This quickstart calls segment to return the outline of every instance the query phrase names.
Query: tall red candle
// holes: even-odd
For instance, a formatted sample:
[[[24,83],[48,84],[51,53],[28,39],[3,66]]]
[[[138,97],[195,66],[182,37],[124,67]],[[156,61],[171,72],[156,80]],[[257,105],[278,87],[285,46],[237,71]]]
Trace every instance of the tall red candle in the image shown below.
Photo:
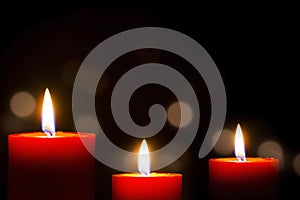
[[[78,200],[94,200],[94,159],[92,155],[83,144],[81,140],[85,140],[86,144],[89,144],[89,150],[94,152],[95,146],[95,134],[90,133],[64,132],[55,132],[54,125],[53,112],[52,108],[42,109],[50,111],[50,117],[43,115],[43,120],[49,120],[52,116],[52,121],[43,121],[43,130],[49,133],[39,132],[30,132],[11,134],[8,137],[9,153],[8,200],[18,200],[22,199],[27,200],[49,200],[63,200],[67,199]],[[52,101],[44,99],[44,104]],[[51,97],[48,92],[45,96]]]
[[[279,169],[279,160],[272,158],[262,158],[258,157],[246,158],[245,155],[242,133],[239,125],[238,124],[236,135],[236,145],[235,150],[236,154],[236,158],[214,158],[209,160],[209,170],[210,192],[211,199],[247,199],[251,200],[262,199],[277,199]]]
[[[132,173],[116,174],[112,176],[112,199],[115,200],[178,200],[182,200],[182,175],[177,173],[150,173],[150,163],[148,149],[145,140],[142,143],[138,163],[139,173]]]

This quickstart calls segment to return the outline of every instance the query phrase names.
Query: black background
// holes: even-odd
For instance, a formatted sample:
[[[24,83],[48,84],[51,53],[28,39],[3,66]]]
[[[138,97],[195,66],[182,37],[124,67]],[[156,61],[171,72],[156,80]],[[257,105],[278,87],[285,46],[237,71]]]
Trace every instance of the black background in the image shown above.
[[[300,186],[299,178],[293,170],[292,165],[292,158],[300,153],[299,142],[299,82],[298,73],[299,63],[298,59],[299,49],[299,14],[294,5],[282,4],[249,4],[215,5],[174,3],[162,5],[154,2],[148,5],[110,5],[106,4],[80,5],[73,2],[67,5],[57,4],[46,4],[33,6],[19,5],[1,5],[0,20],[1,27],[0,38],[0,146],[1,153],[0,157],[1,199],[6,199],[7,175],[7,134],[15,132],[40,130],[40,103],[45,88],[50,87],[56,108],[56,124],[57,130],[74,130],[74,125],[71,106],[72,82],[81,63],[90,51],[103,40],[115,34],[128,29],[146,26],[160,26],[176,30],[185,34],[194,39],[206,49],[218,67],[223,78],[227,95],[227,116],[224,128],[235,130],[236,123],[240,122],[249,134],[253,134],[260,138],[271,137],[280,142],[284,149],[285,165],[281,172],[280,198],[288,194],[299,196],[296,189]],[[197,155],[202,142],[203,136],[201,131],[187,152],[178,161],[160,171],[179,171],[184,174],[183,191],[184,199],[198,199],[207,197],[207,162],[210,157],[219,155],[213,152],[205,158],[199,159]],[[27,118],[17,118],[11,113],[9,105],[10,98],[17,92],[24,90],[30,92],[38,101],[38,108],[34,114]],[[110,199],[110,182],[111,174],[118,172],[97,162],[97,199]],[[111,135],[112,140],[119,145],[129,149],[141,141],[123,136],[125,140],[131,141],[124,144],[123,140],[118,140],[119,134]],[[182,73],[190,79],[193,87],[197,89],[202,82],[193,74],[181,67]],[[70,78],[69,82],[62,78],[61,72],[65,63],[72,63],[73,68],[69,72]],[[164,136],[162,140],[155,142],[153,137],[154,146],[159,147],[172,138],[172,136]],[[155,52],[148,52],[151,58],[156,58]],[[110,75],[118,77],[118,73],[111,70]],[[139,116],[138,112],[132,108],[132,112]],[[106,124],[108,129],[113,125]],[[249,149],[250,154],[256,152]],[[130,59],[125,62],[130,63]]]

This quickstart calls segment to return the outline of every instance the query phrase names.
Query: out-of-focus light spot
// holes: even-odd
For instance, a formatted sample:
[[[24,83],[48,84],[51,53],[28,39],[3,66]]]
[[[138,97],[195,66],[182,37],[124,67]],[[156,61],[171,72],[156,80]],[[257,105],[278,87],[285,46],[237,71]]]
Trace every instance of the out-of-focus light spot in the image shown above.
[[[61,73],[62,78],[64,82],[70,86],[73,86],[77,71],[80,65],[80,62],[78,61],[70,61],[63,65]]]
[[[261,144],[260,145],[258,149],[258,155],[264,157],[274,157],[278,159],[282,159],[283,157],[283,151],[281,145],[277,142],[273,141],[269,140],[271,141],[266,141]]]
[[[98,66],[88,66],[88,68],[84,68],[86,69],[81,73],[83,78],[84,76],[85,78],[85,82],[82,82],[79,89],[82,89],[82,91],[87,93],[90,94],[95,94],[94,87],[89,87],[95,83],[91,82],[91,81],[95,79],[94,77],[99,75],[101,71],[102,76],[101,77],[102,80],[104,79],[104,82],[102,81],[100,81],[99,84],[100,87],[105,87],[106,82],[105,80],[105,76],[103,75],[103,71],[101,68],[100,70]],[[98,90],[97,88],[97,90],[96,93]]]
[[[293,163],[293,165],[294,169],[298,176],[299,175],[300,177],[300,153],[294,158]]]
[[[168,119],[169,123],[174,126],[177,127],[184,127],[188,125],[191,121],[193,117],[193,112],[191,108],[187,103],[183,102],[176,102],[172,104],[171,105],[167,111]]]
[[[11,113],[5,113],[4,115],[0,116],[0,122],[2,131],[0,134],[7,134],[21,132],[29,128],[27,123],[24,123],[24,118],[20,118]]]
[[[76,123],[77,126],[75,126],[81,130],[77,130],[77,131],[81,132],[79,131],[90,132],[97,133],[100,129],[99,124],[97,120],[90,116],[83,116],[79,118]]]
[[[217,138],[216,134],[213,138],[213,143],[217,142],[216,143],[214,147],[214,150],[218,153],[224,155],[228,155],[233,153],[234,149],[234,139],[235,135],[234,131],[228,130],[229,129],[224,129],[221,134],[219,138]]]
[[[34,111],[36,106],[36,102],[32,95],[30,93],[23,91],[22,91],[13,95],[13,96],[10,101],[10,106],[11,110],[16,116],[21,117],[27,117],[31,115]]]
[[[276,158],[280,160],[280,164],[279,168],[282,169],[284,165],[284,161],[283,150],[281,146],[278,142],[270,140],[263,142],[258,148],[258,155],[262,157],[271,157]]]
[[[134,157],[136,156],[132,156],[129,154],[125,154],[125,156],[120,156],[120,155],[117,151],[113,151],[111,152],[110,153],[110,158],[113,160],[120,160],[120,161],[122,164],[124,168],[132,168],[133,163],[137,168],[138,156]],[[137,150],[136,154],[138,152]],[[152,160],[151,161],[152,163]]]

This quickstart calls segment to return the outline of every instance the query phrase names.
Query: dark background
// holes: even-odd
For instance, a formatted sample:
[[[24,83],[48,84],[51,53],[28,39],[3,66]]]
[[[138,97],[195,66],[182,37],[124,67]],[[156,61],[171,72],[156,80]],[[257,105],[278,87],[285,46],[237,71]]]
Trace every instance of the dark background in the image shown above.
[[[227,95],[227,116],[224,128],[234,130],[237,123],[241,123],[248,134],[253,135],[253,140],[274,139],[281,144],[284,154],[284,165],[280,172],[280,198],[286,195],[299,196],[297,189],[300,185],[299,179],[292,167],[293,158],[300,153],[299,142],[299,94],[298,62],[299,46],[299,14],[294,5],[282,4],[250,4],[214,5],[173,3],[162,5],[154,2],[148,5],[110,5],[106,4],[78,5],[74,2],[67,5],[57,4],[46,4],[33,6],[19,5],[2,5],[0,9],[0,92],[0,179],[0,199],[6,199],[7,181],[7,134],[16,132],[40,130],[40,111],[42,95],[46,87],[50,88],[55,105],[56,123],[57,130],[75,131],[71,106],[72,82],[81,63],[91,50],[102,41],[115,34],[128,29],[146,26],[160,26],[176,30],[189,36],[194,39],[205,48],[217,65],[223,78]],[[184,199],[198,199],[207,197],[208,178],[207,164],[209,158],[223,156],[213,151],[205,158],[199,159],[197,155],[203,139],[208,120],[204,117],[197,137],[186,153],[174,163],[160,171],[169,171],[180,172],[184,175],[183,190]],[[18,118],[10,111],[10,99],[17,91],[26,91],[32,94],[37,102],[36,110],[27,118]],[[96,198],[101,199],[110,199],[110,182],[111,174],[119,172],[97,162],[97,187]],[[169,60],[163,52],[144,51],[123,60],[128,68],[140,63],[133,58],[141,55],[145,62],[152,59]],[[118,131],[111,131],[110,139],[127,150],[141,141],[127,136]],[[195,89],[199,89],[198,97],[202,95],[203,84],[200,75],[191,72],[189,67],[173,66],[188,78]],[[154,91],[167,90],[156,86],[144,88],[149,96],[147,102],[142,99],[143,95],[136,94],[134,99],[136,107],[159,101]],[[170,129],[170,135],[162,135],[152,138],[154,148],[158,148],[169,142],[176,130]],[[115,82],[119,75],[118,69],[112,66],[107,74],[111,82]],[[113,123],[108,118],[101,122],[109,129],[114,130]],[[145,114],[131,106],[132,115],[138,117]],[[253,146],[248,149],[249,154],[256,155],[257,146]],[[174,98],[171,93],[165,92],[170,99]],[[141,118],[139,123],[146,123],[147,119]],[[209,101],[202,100],[203,108]],[[101,84],[99,88],[101,97],[108,95],[101,93]],[[161,99],[162,103],[168,103]]]

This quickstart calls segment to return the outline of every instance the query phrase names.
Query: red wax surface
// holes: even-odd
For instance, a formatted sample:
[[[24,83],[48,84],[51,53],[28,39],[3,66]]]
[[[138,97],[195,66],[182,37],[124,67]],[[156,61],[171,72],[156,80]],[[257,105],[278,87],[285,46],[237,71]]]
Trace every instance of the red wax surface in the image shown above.
[[[30,133],[11,134],[8,136],[9,152],[9,161],[8,200],[64,200],[94,200],[94,167],[95,162],[94,158],[87,150],[81,141],[80,137],[84,137],[85,141],[88,141],[92,150],[95,149],[95,134],[81,133],[80,136],[74,132],[57,132],[55,137],[47,137],[45,133],[41,132],[34,132]]]
[[[209,171],[210,189],[210,193],[211,199],[253,199],[251,200],[260,199],[277,199],[278,182],[279,174],[279,160],[271,158],[246,158],[246,161],[238,161],[237,158],[216,158],[209,160]]]
[[[112,199],[115,200],[182,200],[182,175],[173,173],[152,173],[148,176],[144,176],[138,173],[127,173],[125,174],[117,174],[112,176]]]

